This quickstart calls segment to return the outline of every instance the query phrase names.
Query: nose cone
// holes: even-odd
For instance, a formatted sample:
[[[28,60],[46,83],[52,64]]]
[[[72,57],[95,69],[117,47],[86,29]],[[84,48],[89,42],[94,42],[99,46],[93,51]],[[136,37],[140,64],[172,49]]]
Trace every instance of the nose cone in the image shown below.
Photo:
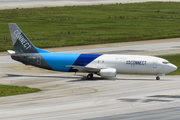
[[[171,65],[171,69],[170,67],[171,71],[171,72],[177,70],[177,66],[176,66],[172,64]]]
[[[165,74],[168,73],[175,71],[177,68],[176,66],[170,63],[170,64],[164,66],[164,72]]]

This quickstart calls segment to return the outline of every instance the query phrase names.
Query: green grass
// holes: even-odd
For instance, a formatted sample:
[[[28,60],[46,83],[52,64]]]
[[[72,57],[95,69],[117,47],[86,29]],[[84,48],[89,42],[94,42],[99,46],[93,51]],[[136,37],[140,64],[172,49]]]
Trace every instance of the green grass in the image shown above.
[[[50,7],[22,9],[4,10],[0,10],[0,51],[2,51],[13,48],[9,32],[8,23],[17,23],[21,29],[32,42],[36,47],[42,48],[53,47],[70,46],[92,44],[133,41],[141,40],[158,39],[180,37],[180,8],[179,10],[180,2],[148,2],[146,3],[117,4],[105,5],[81,6]]]
[[[180,54],[176,55],[171,55],[165,56],[161,56],[159,57],[163,58],[167,60],[178,67],[179,68],[175,71],[167,74],[168,75],[180,75]]]
[[[23,87],[15,86],[1,85],[0,86],[0,97],[4,96],[17,95],[21,94],[32,93],[40,91],[39,89],[33,88]]]

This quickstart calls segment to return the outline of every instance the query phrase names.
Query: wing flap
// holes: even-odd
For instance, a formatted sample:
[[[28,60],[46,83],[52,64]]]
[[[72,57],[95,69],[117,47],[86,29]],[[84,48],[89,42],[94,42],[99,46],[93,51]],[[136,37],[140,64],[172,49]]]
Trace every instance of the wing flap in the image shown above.
[[[80,66],[76,66],[72,65],[74,66],[70,66],[74,68],[72,69],[77,69],[78,71],[92,73],[98,73],[100,70],[100,68],[90,67]]]

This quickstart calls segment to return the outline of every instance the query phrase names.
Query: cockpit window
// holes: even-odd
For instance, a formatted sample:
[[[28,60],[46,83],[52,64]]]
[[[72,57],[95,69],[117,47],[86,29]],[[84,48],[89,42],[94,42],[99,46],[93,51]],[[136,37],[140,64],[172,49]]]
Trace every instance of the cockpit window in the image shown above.
[[[164,64],[169,64],[171,62],[166,61],[161,62]]]

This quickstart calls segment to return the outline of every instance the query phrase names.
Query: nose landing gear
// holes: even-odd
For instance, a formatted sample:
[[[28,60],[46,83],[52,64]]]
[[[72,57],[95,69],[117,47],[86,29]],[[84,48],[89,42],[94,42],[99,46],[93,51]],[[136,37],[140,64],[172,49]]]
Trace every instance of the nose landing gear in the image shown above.
[[[160,77],[158,76],[157,75],[156,80],[160,80]]]

